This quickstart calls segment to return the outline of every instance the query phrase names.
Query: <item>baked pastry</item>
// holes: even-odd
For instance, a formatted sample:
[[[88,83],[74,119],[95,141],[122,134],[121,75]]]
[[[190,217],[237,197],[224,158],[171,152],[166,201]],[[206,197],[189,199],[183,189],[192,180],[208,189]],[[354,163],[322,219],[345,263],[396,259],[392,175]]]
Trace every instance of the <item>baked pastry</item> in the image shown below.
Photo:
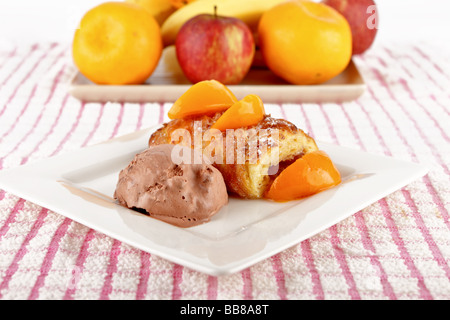
[[[208,157],[216,168],[222,173],[229,193],[234,194],[242,198],[253,199],[263,198],[264,194],[278,174],[285,168],[306,153],[318,150],[315,140],[290,122],[282,119],[276,119],[267,114],[255,125],[227,131],[214,131],[209,129],[224,112],[218,112],[211,115],[204,115],[173,120],[165,124],[150,136],[148,146],[163,144],[180,144],[194,148],[201,148],[203,156]]]

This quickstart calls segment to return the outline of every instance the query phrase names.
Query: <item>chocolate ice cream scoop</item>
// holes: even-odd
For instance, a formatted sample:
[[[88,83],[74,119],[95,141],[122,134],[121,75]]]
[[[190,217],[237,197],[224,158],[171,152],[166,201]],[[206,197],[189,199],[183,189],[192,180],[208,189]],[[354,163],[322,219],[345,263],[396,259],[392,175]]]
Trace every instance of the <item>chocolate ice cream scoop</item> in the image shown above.
[[[228,196],[224,180],[220,172],[212,166],[203,162],[191,164],[172,162],[172,152],[176,146],[166,144],[151,147],[136,155],[134,159],[120,173],[114,196],[122,206],[130,208],[179,227],[189,227],[205,223],[228,202]],[[182,152],[193,152],[189,147]],[[177,155],[180,149],[176,149]]]

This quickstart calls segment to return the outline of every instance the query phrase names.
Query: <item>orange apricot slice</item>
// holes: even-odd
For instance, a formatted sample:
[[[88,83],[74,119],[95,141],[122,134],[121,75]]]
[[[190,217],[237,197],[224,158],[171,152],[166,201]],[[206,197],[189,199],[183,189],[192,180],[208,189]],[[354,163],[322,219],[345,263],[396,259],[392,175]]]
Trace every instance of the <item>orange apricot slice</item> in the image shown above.
[[[267,198],[276,201],[288,201],[303,198],[320,192],[338,185],[341,181],[341,177],[339,172],[329,157],[324,151],[318,150],[306,154],[282,171],[274,181],[265,196]]]
[[[227,129],[234,129],[254,125],[261,121],[264,117],[265,113],[264,105],[262,101],[258,95],[250,94],[234,104],[220,116],[210,129],[217,129],[223,131]]]
[[[206,81],[201,81],[193,85],[182,95],[174,103],[168,113],[169,119],[177,119],[200,115],[213,113],[225,110],[238,101],[238,100],[230,90],[224,85],[218,81],[214,80],[204,80]]]

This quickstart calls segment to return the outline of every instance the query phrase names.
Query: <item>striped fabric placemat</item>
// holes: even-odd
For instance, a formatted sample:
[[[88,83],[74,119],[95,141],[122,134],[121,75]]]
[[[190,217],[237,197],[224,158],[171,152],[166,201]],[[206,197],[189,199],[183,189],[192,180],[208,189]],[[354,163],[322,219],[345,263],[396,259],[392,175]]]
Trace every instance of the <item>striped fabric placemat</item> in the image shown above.
[[[275,299],[450,299],[450,138],[450,68],[448,51],[428,45],[377,45],[355,61],[367,84],[367,92],[358,100],[346,103],[302,104],[266,104],[266,110],[274,116],[288,119],[318,140],[410,161],[428,164],[432,168],[427,175],[358,212],[340,223],[298,244],[239,273],[218,277],[204,275],[127,245],[42,207],[0,189],[0,299]],[[0,170],[14,167],[90,145],[166,121],[170,103],[96,103],[80,102],[69,95],[67,90],[69,82],[76,71],[71,61],[70,46],[57,43],[41,43],[0,48]]]

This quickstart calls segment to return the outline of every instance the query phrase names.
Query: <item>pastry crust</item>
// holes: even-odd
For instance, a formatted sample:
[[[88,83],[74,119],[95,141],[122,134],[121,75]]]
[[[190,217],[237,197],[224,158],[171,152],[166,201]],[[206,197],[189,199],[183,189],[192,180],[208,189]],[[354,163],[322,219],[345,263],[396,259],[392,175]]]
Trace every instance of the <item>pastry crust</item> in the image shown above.
[[[285,167],[303,155],[307,153],[318,149],[314,139],[290,122],[282,119],[276,119],[267,114],[257,125],[222,132],[210,129],[214,122],[220,117],[223,111],[212,115],[203,115],[199,117],[178,119],[165,123],[162,127],[152,134],[149,140],[149,146],[161,144],[183,144],[194,148],[198,146],[202,151],[202,155],[210,158],[214,165],[222,174],[229,192],[243,198],[254,199],[263,198],[264,194],[275,178]]]

